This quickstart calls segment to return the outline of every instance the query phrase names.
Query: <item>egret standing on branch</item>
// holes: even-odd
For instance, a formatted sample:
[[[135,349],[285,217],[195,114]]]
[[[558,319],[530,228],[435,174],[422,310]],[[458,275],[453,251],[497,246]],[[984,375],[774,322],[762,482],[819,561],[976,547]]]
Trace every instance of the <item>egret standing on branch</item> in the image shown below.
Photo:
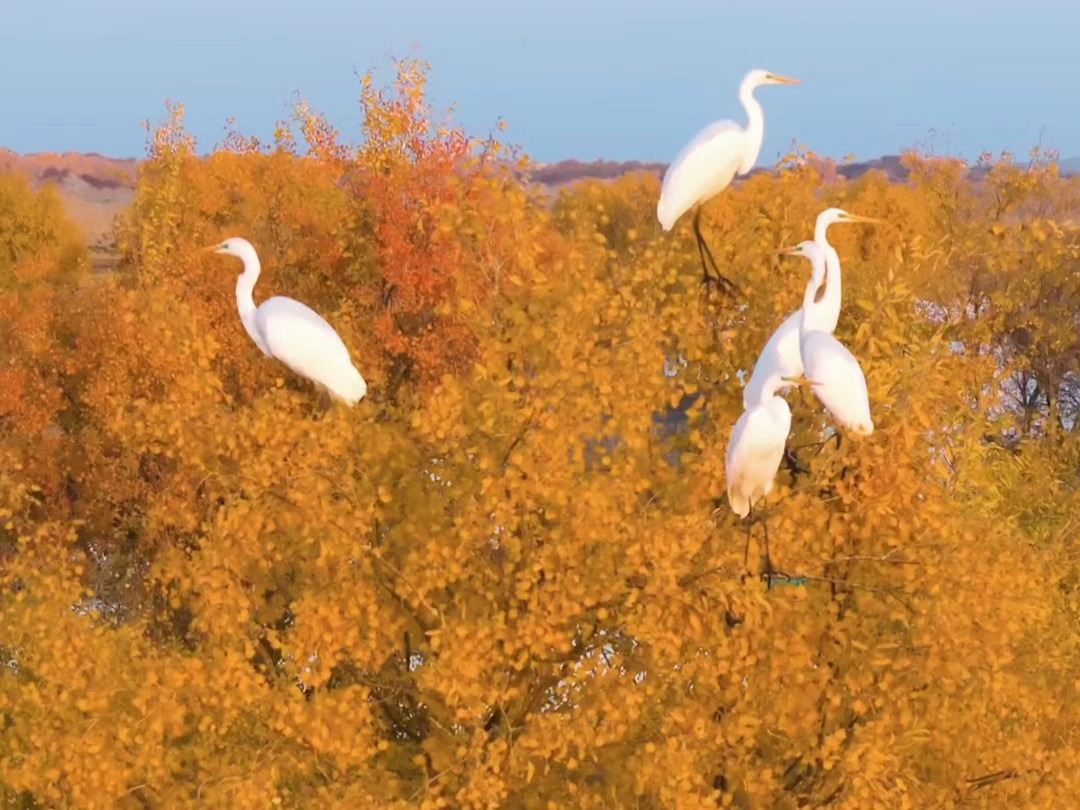
[[[800,323],[804,309],[800,308],[788,316],[773,333],[762,350],[743,391],[744,408],[760,400],[765,380],[775,373],[790,377],[798,377],[804,371],[800,347]],[[877,223],[881,220],[851,214],[841,208],[829,208],[817,216],[814,241],[824,250],[824,276],[811,281],[817,291],[816,298],[821,302],[820,329],[831,334],[836,328],[841,307],[842,291],[840,261],[836,251],[827,241],[827,231],[830,225],[837,223]],[[784,384],[780,390],[785,390],[788,386]]]
[[[728,444],[725,472],[729,505],[734,513],[743,519],[750,515],[754,503],[767,497],[774,488],[774,480],[784,454],[791,423],[791,413],[788,403],[777,394],[782,387],[801,384],[802,380],[789,379],[775,372],[766,379],[761,389],[760,399],[755,401],[741,414],[734,427]],[[768,548],[768,535],[765,531],[765,566],[767,574],[773,573]]]
[[[812,279],[805,290],[800,327],[800,349],[804,371],[802,381],[810,383],[816,396],[842,428],[856,435],[869,436],[874,430],[865,378],[857,358],[826,329],[830,315],[828,309],[818,295],[819,287]],[[825,252],[817,242],[807,240],[793,247],[780,250],[784,254],[805,256],[813,264],[813,277],[828,280],[825,271]]]
[[[703,204],[726,188],[737,175],[745,175],[751,171],[757,160],[763,139],[764,119],[762,107],[752,94],[758,86],[773,84],[801,84],[800,80],[777,75],[764,70],[751,70],[740,84],[739,98],[748,115],[748,123],[745,129],[730,119],[714,122],[701,131],[679,154],[666,170],[657,209],[659,222],[665,231],[671,230],[678,218],[691,208],[695,208],[693,224],[706,285],[716,280],[733,288],[734,284],[721,273],[700,229],[701,208]],[[718,278],[711,279],[706,261],[706,254]]]
[[[297,374],[311,381],[322,391],[350,406],[354,405],[365,396],[367,388],[365,380],[353,365],[348,350],[335,330],[311,308],[291,298],[280,296],[271,297],[256,308],[253,298],[253,289],[260,274],[261,266],[254,247],[244,238],[230,238],[206,249],[240,258],[245,269],[237,279],[236,298],[241,320],[250,337],[264,354],[279,360]]]

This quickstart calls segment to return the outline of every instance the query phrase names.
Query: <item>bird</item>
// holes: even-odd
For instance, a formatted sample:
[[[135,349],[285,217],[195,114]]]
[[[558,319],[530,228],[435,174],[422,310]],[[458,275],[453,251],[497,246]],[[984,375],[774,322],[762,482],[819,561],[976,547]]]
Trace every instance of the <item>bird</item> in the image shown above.
[[[278,360],[300,376],[310,381],[321,391],[351,407],[355,405],[367,394],[367,383],[353,364],[346,346],[335,330],[317,313],[305,304],[285,296],[273,296],[256,307],[253,298],[253,290],[261,271],[261,265],[255,249],[247,239],[231,237],[205,250],[241,258],[244,270],[238,278],[236,286],[236,301],[243,326],[258,348],[267,356]]]
[[[804,371],[800,349],[799,325],[804,311],[800,308],[788,316],[772,334],[757,359],[743,393],[744,409],[750,403],[759,400],[764,381],[775,371],[789,377],[796,377]],[[838,223],[881,223],[879,219],[852,214],[842,209],[833,207],[822,211],[816,219],[814,240],[824,251],[824,272],[822,278],[812,281],[822,305],[821,329],[831,334],[835,330],[841,307],[842,290],[840,261],[837,252],[827,240],[827,232],[830,225]],[[826,286],[818,289],[823,280]],[[789,388],[785,383],[780,391]]]
[[[735,424],[728,445],[726,459],[726,475],[728,500],[733,512],[743,519],[748,516],[754,503],[771,493],[783,454],[786,440],[791,426],[791,412],[787,401],[777,395],[781,387],[791,383],[778,373],[773,373],[763,384],[760,397],[742,412]]]
[[[765,70],[753,69],[746,74],[740,85],[739,98],[748,115],[748,125],[744,128],[732,120],[720,120],[705,127],[685,146],[666,170],[657,207],[657,217],[664,231],[670,231],[678,219],[687,211],[694,207],[693,224],[706,285],[716,280],[732,287],[732,282],[721,274],[700,229],[701,209],[704,203],[724,190],[736,176],[748,174],[756,163],[763,139],[764,119],[762,107],[752,94],[757,87],[772,84],[801,84],[801,80],[775,74]],[[706,254],[717,275],[717,280],[711,278],[706,263]]]
[[[857,436],[870,436],[874,431],[865,376],[857,360],[851,352],[828,331],[830,312],[824,301],[818,300],[819,285],[815,285],[815,278],[825,278],[828,285],[824,267],[826,253],[816,241],[806,240],[793,247],[781,249],[782,254],[804,256],[810,260],[813,268],[812,278],[805,291],[799,331],[799,345],[804,371],[798,378],[801,382],[810,384],[815,395],[841,428]]]
[[[773,491],[776,475],[785,452],[786,443],[791,426],[791,413],[788,403],[778,393],[781,387],[801,384],[803,379],[789,379],[774,371],[764,382],[759,399],[742,412],[735,424],[728,442],[725,473],[728,501],[733,513],[744,519],[750,515],[755,503],[767,497]],[[770,582],[773,572],[768,547],[768,533],[765,529],[765,576]],[[750,538],[748,529],[746,554],[748,555]]]

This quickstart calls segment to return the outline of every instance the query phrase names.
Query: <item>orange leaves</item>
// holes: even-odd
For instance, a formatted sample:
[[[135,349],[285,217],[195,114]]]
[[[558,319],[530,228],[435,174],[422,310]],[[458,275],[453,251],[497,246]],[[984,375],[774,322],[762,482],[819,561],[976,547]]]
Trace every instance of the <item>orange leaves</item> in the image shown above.
[[[705,236],[743,295],[722,303],[705,296],[689,224],[662,235],[655,222],[656,178],[647,174],[563,188],[552,208],[484,143],[430,117],[423,63],[401,62],[393,88],[362,81],[363,143],[354,150],[325,119],[299,106],[297,135],[281,128],[271,150],[236,133],[206,158],[196,158],[178,106],[154,138],[124,230],[124,272],[79,289],[80,262],[48,196],[0,186],[22,213],[1,224],[0,363],[0,663],[0,793],[58,805],[455,807],[819,805],[920,807],[948,804],[964,781],[976,801],[1065,804],[1075,791],[1078,576],[1071,544],[1078,451],[1070,427],[1051,441],[1039,400],[1019,441],[1007,437],[1022,420],[995,388],[1013,372],[1070,380],[1073,235],[1062,223],[1069,199],[1052,176],[1026,180],[1003,168],[987,180],[1014,213],[1043,205],[1039,218],[994,220],[995,197],[969,187],[958,165],[905,158],[915,182],[890,185],[881,174],[824,186],[828,201],[891,225],[836,233],[847,293],[838,334],[863,361],[880,430],[866,440],[835,436],[812,395],[792,391],[792,455],[751,526],[733,520],[723,496],[723,443],[740,408],[741,376],[781,317],[796,306],[806,278],[769,259],[766,250],[805,237],[824,201],[822,178],[813,166],[749,178],[705,209]],[[315,413],[313,390],[254,348],[235,315],[234,274],[196,249],[232,233],[252,236],[266,262],[257,297],[292,294],[327,315],[377,383],[360,407]],[[1035,762],[1046,797],[1021,780],[990,776]],[[767,534],[776,580],[758,577]]]
[[[308,147],[308,154],[319,162],[333,164],[345,161],[348,157],[348,149],[339,143],[339,135],[333,126],[321,115],[313,112],[307,102],[299,102],[294,109],[294,118],[298,123]]]

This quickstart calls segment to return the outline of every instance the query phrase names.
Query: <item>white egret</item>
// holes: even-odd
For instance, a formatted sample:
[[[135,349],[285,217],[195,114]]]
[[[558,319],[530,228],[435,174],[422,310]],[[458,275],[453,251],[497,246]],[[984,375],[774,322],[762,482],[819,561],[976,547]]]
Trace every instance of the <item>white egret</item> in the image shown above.
[[[791,424],[791,412],[788,404],[778,393],[781,388],[790,384],[799,385],[800,379],[788,379],[775,372],[767,378],[762,386],[760,399],[750,404],[736,422],[729,440],[726,459],[727,496],[732,511],[743,519],[750,514],[755,503],[767,497],[773,490],[776,475],[783,457]],[[772,570],[768,547],[767,529],[765,539],[765,560],[767,576],[771,576]]]
[[[256,251],[245,238],[230,238],[206,249],[240,258],[244,268],[237,281],[236,298],[241,320],[248,334],[264,354],[280,361],[297,374],[309,380],[332,397],[352,407],[365,396],[367,388],[365,380],[353,365],[348,350],[335,330],[319,315],[305,304],[284,296],[272,296],[256,308],[253,298],[253,289],[260,275],[261,267]]]
[[[804,370],[801,380],[812,383],[814,393],[840,426],[855,435],[868,436],[874,432],[865,377],[857,360],[848,349],[827,330],[830,313],[823,301],[817,300],[819,289],[812,279],[806,288],[800,325],[800,349]],[[824,268],[825,252],[817,242],[808,240],[793,247],[780,250],[783,254],[804,256],[812,262],[814,277],[827,279]]]
[[[761,397],[744,410],[735,424],[728,445],[726,460],[727,496],[733,512],[743,519],[748,515],[754,503],[771,493],[783,454],[786,440],[791,427],[791,413],[788,403],[777,394],[781,388],[792,383],[777,373],[768,378],[762,387]]]
[[[733,286],[720,272],[700,229],[701,206],[726,188],[736,176],[748,174],[756,163],[763,139],[764,119],[762,107],[752,94],[758,86],[774,84],[801,84],[800,80],[757,69],[747,73],[740,86],[739,98],[748,115],[748,125],[744,128],[730,119],[713,122],[697,134],[668,167],[664,176],[657,211],[659,222],[665,231],[671,230],[678,218],[691,208],[695,208],[693,224],[706,284],[712,281],[706,263],[706,253],[720,281]]]
[[[799,325],[804,311],[800,308],[788,316],[772,334],[759,356],[743,391],[744,409],[749,403],[759,401],[764,381],[774,373],[796,378],[804,372],[800,348]],[[822,308],[820,318],[821,329],[831,334],[836,328],[841,307],[842,291],[840,260],[836,251],[827,240],[827,232],[830,225],[837,223],[877,223],[882,220],[851,214],[841,208],[828,208],[817,216],[814,241],[824,250],[824,276],[813,281]],[[819,289],[823,280],[826,285]],[[780,390],[786,390],[786,383]]]

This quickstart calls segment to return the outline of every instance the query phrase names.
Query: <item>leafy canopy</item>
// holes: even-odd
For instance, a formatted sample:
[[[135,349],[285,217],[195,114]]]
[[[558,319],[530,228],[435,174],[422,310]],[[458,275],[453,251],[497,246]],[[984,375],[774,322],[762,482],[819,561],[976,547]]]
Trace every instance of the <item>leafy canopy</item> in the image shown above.
[[[1047,162],[990,161],[973,173],[958,162],[908,154],[909,183],[891,183],[880,173],[826,183],[811,162],[795,161],[731,187],[706,208],[705,229],[717,259],[745,293],[735,302],[704,296],[689,221],[663,236],[654,218],[659,181],[647,173],[565,187],[550,198],[529,181],[530,163],[491,137],[475,140],[428,109],[425,64],[403,60],[390,87],[362,78],[360,145],[353,145],[303,103],[267,145],[235,132],[201,158],[175,104],[152,133],[134,204],[119,228],[121,271],[95,277],[54,193],[0,177],[0,661],[0,793],[10,806],[155,807],[794,807],[1067,806],[1077,790],[1080,578],[1072,543],[1077,503],[1077,186]],[[743,568],[745,533],[722,502],[724,446],[741,408],[740,378],[779,321],[800,304],[807,266],[768,254],[811,235],[815,215],[831,204],[888,221],[887,226],[835,226],[829,236],[843,260],[845,302],[837,335],[863,362],[878,431],[866,441],[832,442],[825,416],[810,395],[793,393],[795,463],[783,469]],[[359,407],[311,418],[311,389],[253,348],[234,311],[235,264],[197,249],[232,234],[252,239],[265,264],[256,299],[285,292],[315,307],[340,331],[372,389]],[[776,562],[797,579],[769,587],[752,575],[766,527]]]

